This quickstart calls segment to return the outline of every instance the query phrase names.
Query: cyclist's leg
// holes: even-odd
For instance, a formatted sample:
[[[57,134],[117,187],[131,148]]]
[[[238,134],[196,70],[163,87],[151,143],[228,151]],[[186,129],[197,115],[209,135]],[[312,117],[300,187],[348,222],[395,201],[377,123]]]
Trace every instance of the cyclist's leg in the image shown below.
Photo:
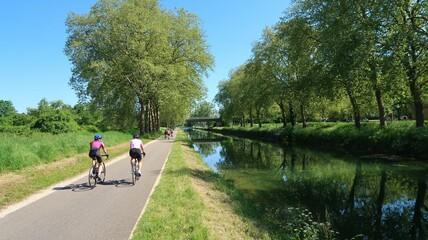
[[[138,159],[138,172],[141,177],[142,160],[143,159]]]
[[[92,164],[92,173],[95,174],[96,161],[96,157],[91,156]]]
[[[133,166],[135,160],[132,156],[130,161],[131,169],[131,173],[135,172],[134,171]]]
[[[101,173],[103,170],[102,160],[100,161],[98,161],[98,174],[102,174]]]
[[[97,156],[96,159],[97,163],[95,164],[97,164],[97,168],[98,170],[96,174],[96,175],[99,179],[99,177],[103,169],[101,168],[103,167],[102,162],[103,161],[101,156]]]

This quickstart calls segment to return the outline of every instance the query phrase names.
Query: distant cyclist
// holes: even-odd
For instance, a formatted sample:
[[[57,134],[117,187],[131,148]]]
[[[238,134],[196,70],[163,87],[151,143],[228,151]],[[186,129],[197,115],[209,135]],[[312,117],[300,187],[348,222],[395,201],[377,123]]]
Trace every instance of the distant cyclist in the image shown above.
[[[138,174],[139,178],[141,175],[142,161],[143,156],[145,156],[145,154],[142,141],[139,139],[139,135],[134,133],[133,138],[130,142],[130,147],[129,154],[131,158],[130,165],[131,163],[131,172],[133,172],[133,169],[132,169],[134,161],[137,160],[138,162]]]
[[[94,136],[94,140],[89,143],[90,147],[89,156],[92,160],[92,165],[94,165],[96,164],[95,160],[99,163],[97,164],[98,168],[98,171],[96,173],[98,178],[98,173],[101,173],[102,171],[102,164],[101,164],[103,160],[100,153],[100,148],[102,148],[105,154],[108,155],[107,151],[104,144],[102,140],[102,136],[97,134],[97,135]]]

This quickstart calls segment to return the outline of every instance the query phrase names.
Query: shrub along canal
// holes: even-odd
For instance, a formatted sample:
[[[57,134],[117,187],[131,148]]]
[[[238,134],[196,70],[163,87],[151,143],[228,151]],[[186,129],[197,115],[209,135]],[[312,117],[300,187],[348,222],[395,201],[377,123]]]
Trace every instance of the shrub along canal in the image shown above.
[[[338,239],[349,239],[358,235],[363,239],[426,239],[428,235],[428,214],[426,209],[428,198],[426,193],[427,187],[428,164],[415,162],[395,161],[349,155],[341,152],[335,152],[297,146],[282,146],[272,143],[261,142],[248,139],[216,135],[207,131],[187,130],[196,151],[200,153],[207,164],[225,178],[233,181],[235,187],[244,193],[245,197],[264,211],[262,221],[270,221],[278,232],[292,229],[301,232],[317,229],[334,230]],[[294,214],[304,216],[299,218],[289,216]],[[321,227],[317,223],[324,223]]]

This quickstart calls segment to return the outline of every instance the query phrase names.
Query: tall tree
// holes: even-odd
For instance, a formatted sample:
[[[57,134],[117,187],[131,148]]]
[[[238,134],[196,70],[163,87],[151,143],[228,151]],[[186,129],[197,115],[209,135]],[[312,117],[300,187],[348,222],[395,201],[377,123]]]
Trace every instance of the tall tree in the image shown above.
[[[235,69],[229,74],[229,79],[221,81],[218,85],[219,92],[215,95],[215,102],[221,105],[220,113],[222,117],[224,122],[229,122],[235,118],[239,118],[240,120],[241,126],[245,126],[246,122],[246,115],[249,111],[250,107],[245,100],[244,94],[244,90],[243,86],[245,85],[244,77],[245,79],[245,64]]]
[[[417,127],[424,127],[423,98],[424,94],[427,94],[428,76],[428,29],[427,31],[428,21],[427,15],[428,11],[428,2],[419,0],[394,0],[387,5],[390,14],[389,29],[392,40],[392,50],[394,54],[398,59],[401,64],[397,67],[402,67],[405,73],[407,81],[407,85],[411,94]]]
[[[331,0],[322,2],[317,0],[302,1],[299,7],[302,11],[301,16],[305,18],[316,29],[319,34],[319,45],[320,57],[318,60],[324,64],[324,67],[329,75],[326,79],[331,82],[328,86],[336,86],[341,88],[347,94],[353,110],[354,123],[356,128],[360,128],[361,112],[361,106],[371,96],[370,91],[370,83],[360,69],[363,65],[367,54],[365,46],[366,44],[364,34],[359,23],[361,17],[359,14],[359,1],[337,1]]]
[[[5,117],[10,116],[17,113],[17,112],[11,101],[4,100],[0,100],[0,117]]]
[[[291,106],[292,99],[290,83],[290,79],[291,75],[288,70],[289,62],[288,52],[285,47],[279,35],[275,33],[274,29],[270,28],[266,28],[263,32],[262,39],[253,46],[253,54],[256,61],[263,64],[262,70],[265,78],[270,80],[272,92],[271,97],[279,107],[281,111],[283,126],[285,127],[287,123],[286,114],[287,105]],[[290,114],[290,118],[294,115]]]
[[[160,9],[157,0],[102,0],[93,6],[90,13],[84,15],[70,14],[67,20],[67,24],[69,36],[67,40],[65,51],[73,65],[73,73],[70,83],[82,99],[88,98],[94,101],[112,121],[118,124],[126,124],[126,128],[137,124],[141,133],[159,130],[161,116],[168,116],[163,109],[180,102],[183,107],[175,109],[184,111],[176,112],[175,116],[184,120],[189,112],[192,102],[203,94],[204,90],[202,76],[213,63],[212,58],[208,51],[204,36],[199,26],[196,16],[180,10],[177,14]]]
[[[288,54],[288,64],[286,68],[289,73],[289,85],[294,101],[298,104],[302,121],[303,127],[306,127],[306,113],[305,109],[314,98],[317,87],[316,77],[319,73],[316,68],[315,56],[316,54],[316,45],[315,45],[313,28],[302,18],[295,17],[287,20],[283,19],[280,23],[275,26],[276,33],[281,40],[283,47]]]

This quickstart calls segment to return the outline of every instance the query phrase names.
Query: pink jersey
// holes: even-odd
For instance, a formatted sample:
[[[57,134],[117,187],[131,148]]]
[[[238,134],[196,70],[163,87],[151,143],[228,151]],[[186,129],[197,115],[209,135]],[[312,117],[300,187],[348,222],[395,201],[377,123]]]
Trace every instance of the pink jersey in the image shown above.
[[[90,146],[91,150],[100,149],[103,145],[104,147],[104,143],[100,140],[94,140],[96,141],[92,141],[90,144]]]
[[[135,148],[136,148],[140,149],[140,145],[142,145],[142,141],[139,139],[132,139],[130,142],[130,149]]]

